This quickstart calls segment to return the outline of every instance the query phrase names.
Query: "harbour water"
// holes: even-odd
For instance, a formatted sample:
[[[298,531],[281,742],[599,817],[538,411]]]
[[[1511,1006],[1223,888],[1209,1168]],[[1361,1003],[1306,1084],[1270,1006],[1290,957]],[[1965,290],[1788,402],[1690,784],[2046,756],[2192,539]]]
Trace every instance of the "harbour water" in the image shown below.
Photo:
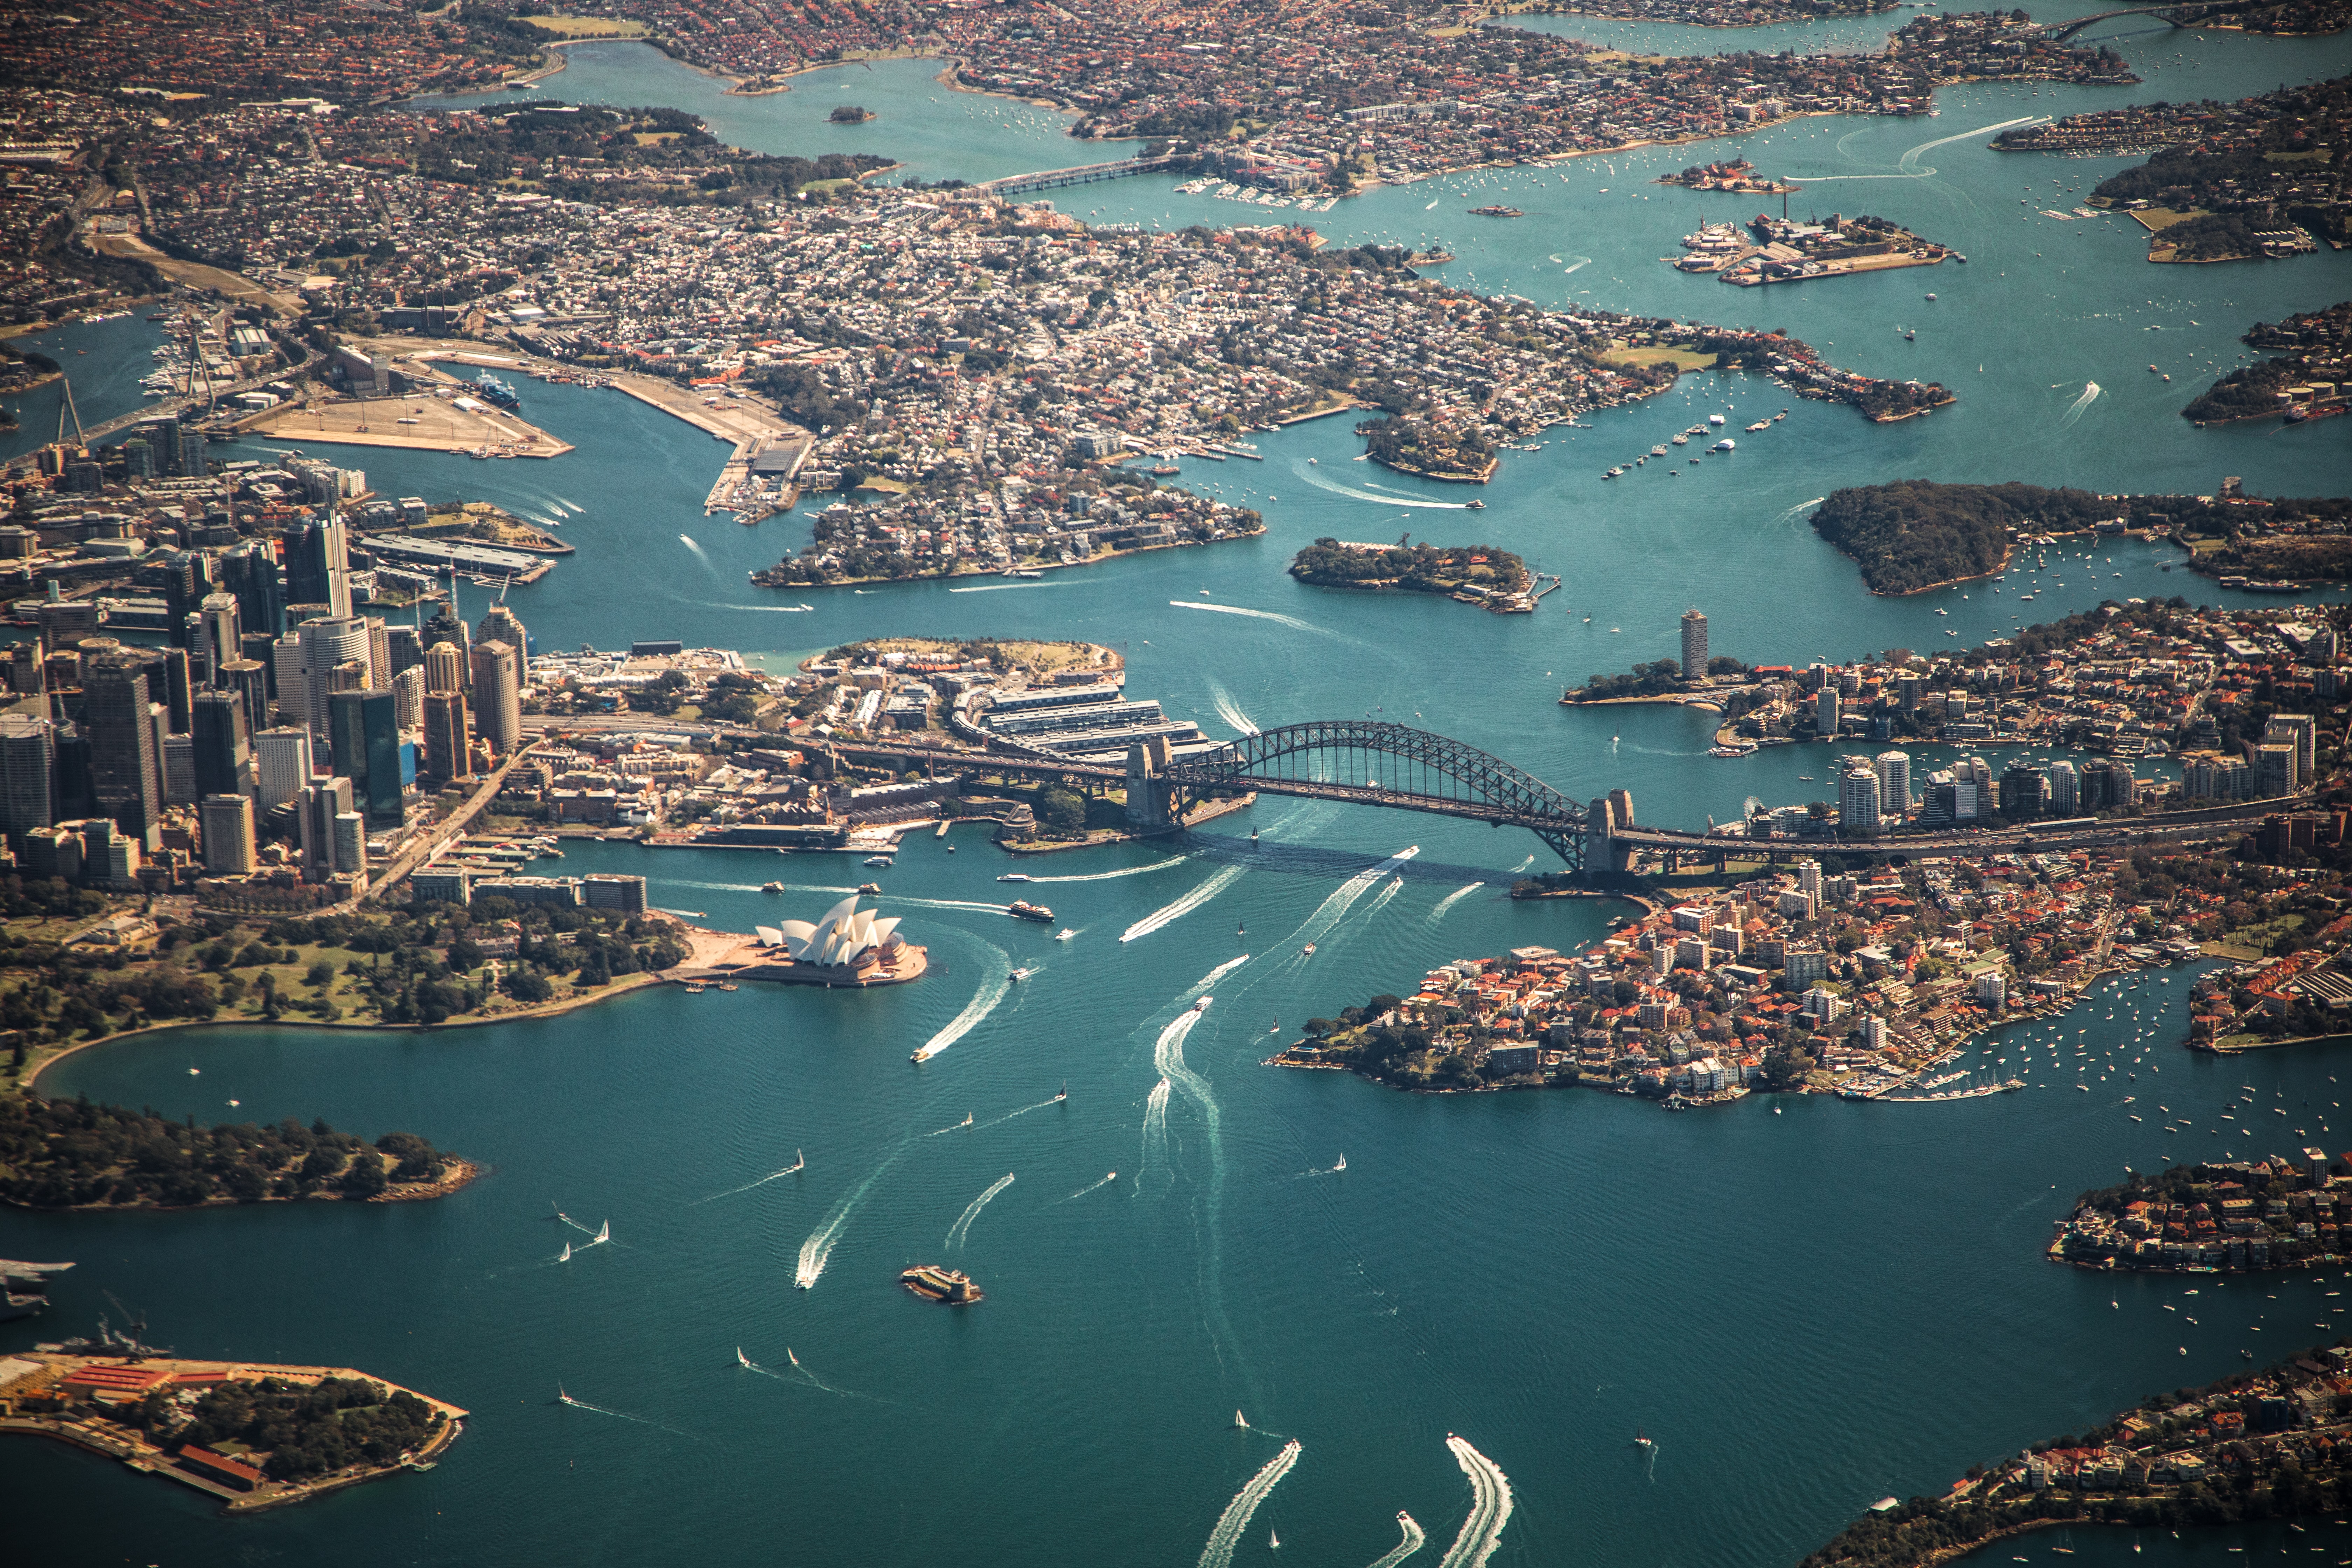
[[[1981,1063],[2028,1077],[2026,1092],[1936,1107],[1750,1100],[1690,1116],[1590,1093],[1426,1098],[1256,1064],[1308,1017],[1400,988],[1444,958],[1589,940],[1611,907],[1503,899],[1534,839],[1435,819],[1270,800],[1186,840],[1024,861],[1055,928],[1006,919],[1002,857],[974,830],[908,839],[881,900],[936,961],[923,984],[866,994],[658,990],[535,1025],[430,1034],[233,1029],[148,1037],[70,1058],[42,1087],[206,1119],[318,1117],[369,1135],[406,1128],[493,1168],[449,1201],[90,1218],[0,1215],[0,1254],[79,1258],[44,1323],[0,1328],[0,1349],[90,1325],[111,1289],[188,1353],[351,1363],[470,1406],[468,1433],[439,1468],[229,1527],[193,1497],[47,1446],[9,1451],[10,1490],[54,1503],[11,1523],[30,1561],[464,1563],[900,1562],[949,1546],[979,1563],[1188,1563],[1234,1492],[1292,1437],[1305,1448],[1255,1523],[1311,1563],[1360,1563],[1392,1545],[1400,1507],[1445,1542],[1470,1501],[1444,1436],[1461,1432],[1507,1473],[1517,1500],[1496,1563],[1790,1563],[1883,1494],[1939,1489],[1972,1464],[2320,1339],[2331,1285],[2271,1276],[2209,1289],[2189,1328],[2173,1282],[2098,1278],[2042,1261],[2050,1225],[2077,1190],[2214,1149],[2129,1118],[2152,1098],[2204,1128],[2251,1084],[2283,1148],[2340,1143],[2335,1058],[2311,1049],[2221,1063],[2180,1051],[2186,974],[2125,981],[2068,1019],[2090,1054],[2029,1029],[1987,1042]],[[1933,121],[1812,121],[1752,139],[1386,189],[1312,218],[1339,242],[1443,235],[1460,281],[1540,299],[1786,328],[1855,369],[1945,380],[1960,404],[1897,426],[1712,374],[1513,454],[1481,498],[1370,468],[1342,417],[1257,437],[1265,463],[1189,464],[1182,482],[1264,510],[1265,538],[1026,581],[761,594],[742,575],[806,540],[803,518],[743,528],[698,510],[723,447],[617,394],[524,383],[525,414],[579,448],[552,464],[328,448],[387,493],[481,498],[561,524],[580,552],[509,600],[542,648],[675,635],[782,658],[883,632],[1073,637],[1121,644],[1133,687],[1215,731],[1370,712],[1471,741],[1580,796],[1628,786],[1643,819],[1689,825],[1819,793],[1826,748],[1708,760],[1706,715],[1670,708],[1560,709],[1560,685],[1671,653],[1675,616],[1696,601],[1721,651],[1768,663],[1972,643],[2006,633],[2016,607],[1984,586],[1881,601],[1803,525],[1804,502],[1833,486],[1916,476],[2210,490],[2224,472],[2273,495],[2341,491],[2344,429],[2190,431],[2174,413],[2247,323],[2347,297],[2344,258],[2158,270],[2121,220],[2019,219],[2018,186],[2088,185],[2109,163],[1999,157],[1957,132],[2097,99],[1963,88]],[[1739,150],[1773,173],[1902,175],[1794,197],[1866,208],[1960,247],[1969,265],[1748,292],[1659,267],[1681,232],[1751,202],[1646,184],[1655,172]],[[1533,617],[1299,588],[1280,569],[1302,542],[1402,532],[1489,541],[1567,578]],[[819,908],[865,874],[845,860],[587,845],[561,869],[644,872],[657,903],[734,930]],[[803,117],[819,77],[776,99],[734,99],[641,47],[593,46],[541,92],[730,113]],[[2099,546],[2042,574],[2032,620],[2128,595],[2224,596],[2147,546]],[[2227,94],[2344,69],[2347,44],[2168,35],[2127,48],[2196,52]],[[132,406],[153,328],[137,320],[59,334],[89,420]],[[1726,458],[1601,484],[1598,472],[1727,405],[1742,425],[1790,405],[1790,417]],[[1143,179],[1067,193],[1065,208],[1151,222],[1265,220]],[[897,1271],[919,1260],[967,1268],[990,1300],[959,1313],[898,1290]],[[1009,143],[926,179],[1084,161],[1085,148],[1040,129],[1038,156]],[[855,86],[880,148],[920,111],[881,96],[899,61]],[[2294,1539],[2251,1531],[2148,1538],[2139,1562]],[[2013,1542],[2013,1555],[2125,1553],[2126,1538],[2080,1531]],[[719,133],[779,153],[823,149],[803,125],[740,120]],[[563,1263],[561,1211],[614,1237]],[[906,1056],[962,1020],[961,1037],[919,1069]],[[1529,216],[1489,225],[1461,209],[1501,198]],[[949,1227],[1010,1171],[956,1250]],[[1399,879],[1363,871],[1412,844]]]

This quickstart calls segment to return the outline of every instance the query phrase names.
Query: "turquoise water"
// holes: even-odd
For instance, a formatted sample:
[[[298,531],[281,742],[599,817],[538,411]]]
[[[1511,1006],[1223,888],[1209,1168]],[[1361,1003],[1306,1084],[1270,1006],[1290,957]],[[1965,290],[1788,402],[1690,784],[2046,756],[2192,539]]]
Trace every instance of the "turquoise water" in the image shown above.
[[[1268,1528],[1308,1563],[1368,1563],[1409,1509],[1443,1549],[1469,1500],[1443,1438],[1460,1431],[1507,1471],[1518,1499],[1497,1563],[1788,1563],[1882,1495],[1939,1489],[1971,1464],[2320,1338],[2327,1286],[2278,1278],[2209,1286],[2187,1327],[2178,1284],[2053,1268],[2040,1249],[2074,1192],[2173,1159],[2257,1152],[2161,1134],[2150,1100],[2206,1128],[2245,1084],[2283,1110],[2267,1150],[2342,1141],[2326,1052],[2218,1063],[2179,1051],[2187,976],[2111,988],[2069,1020],[2092,1054],[2020,1030],[1979,1058],[2035,1089],[1946,1107],[1746,1103],[1681,1118],[1598,1094],[1423,1098],[1256,1063],[1297,1026],[1460,955],[1590,939],[1612,907],[1503,899],[1536,841],[1461,823],[1271,800],[1187,840],[1023,863],[1072,941],[992,912],[1006,862],[974,831],[908,840],[884,900],[939,963],[922,984],[870,994],[654,992],[543,1023],[429,1036],[243,1028],[146,1038],[70,1058],[43,1086],[203,1117],[314,1115],[369,1134],[409,1127],[494,1169],[441,1204],[0,1221],[0,1254],[79,1258],[40,1335],[87,1327],[112,1289],[186,1352],[347,1363],[426,1387],[477,1412],[440,1468],[231,1527],[194,1497],[45,1445],[9,1450],[28,1561],[898,1562],[953,1550],[982,1563],[1191,1563],[1227,1500],[1289,1436],[1305,1445],[1234,1560],[1260,1561]],[[742,577],[807,538],[797,517],[747,529],[698,512],[722,447],[615,394],[526,384],[526,415],[580,447],[553,464],[338,449],[385,493],[485,498],[562,525],[581,552],[510,601],[542,647],[676,635],[785,659],[856,637],[899,631],[1085,637],[1124,646],[1134,686],[1213,731],[1371,711],[1472,740],[1580,796],[1623,784],[1644,819],[1687,825],[1817,793],[1833,760],[1818,747],[1710,761],[1706,716],[1655,707],[1572,712],[1553,702],[1562,682],[1669,653],[1684,605],[1706,608],[1717,650],[1769,662],[1980,640],[2008,629],[2008,604],[1983,589],[1880,601],[1803,525],[1803,502],[1835,486],[1915,475],[2204,489],[2230,472],[2273,494],[2341,490],[2343,431],[2192,432],[2172,412],[2248,321],[2345,297],[2342,258],[2157,272],[2120,227],[2016,218],[2016,186],[2106,164],[1995,158],[1977,138],[1902,156],[1952,133],[2053,104],[1948,91],[1936,121],[1811,121],[1769,133],[1768,170],[1905,175],[1843,189],[1969,254],[1969,266],[1748,294],[1657,266],[1694,221],[1738,209],[1643,182],[1683,150],[1379,192],[1317,218],[1337,237],[1444,233],[1482,288],[1788,328],[1856,367],[1946,379],[1960,405],[1894,427],[1808,402],[1729,458],[1601,485],[1597,473],[1727,404],[1741,424],[1790,402],[1765,383],[1706,376],[1507,459],[1475,518],[1452,511],[1465,493],[1361,466],[1345,418],[1260,437],[1265,463],[1189,464],[1183,482],[1263,508],[1266,536],[1029,582],[760,595]],[[1300,542],[1403,531],[1500,543],[1568,580],[1533,617],[1301,589],[1280,571]],[[868,872],[843,860],[581,845],[561,868],[646,873],[656,902],[732,930],[815,908]],[[2126,594],[2221,597],[2141,545],[2100,545],[2042,574],[2037,619]],[[2342,68],[2342,44],[2204,40],[2212,68],[2311,76]],[[2342,1542],[2317,1530],[2148,1538],[2139,1561]],[[926,1259],[970,1268],[991,1300],[952,1314],[898,1291],[896,1270]],[[1236,217],[1139,180],[1076,193],[1106,216]],[[612,102],[645,102],[707,79],[602,45]],[[121,321],[63,335],[96,389],[153,329]],[[1034,159],[1007,142],[927,178],[1066,161],[1050,132]],[[2028,1537],[2011,1554],[2115,1558],[2123,1536]],[[561,1267],[558,1208],[615,1238]],[[1506,193],[1529,217],[1470,230],[1459,209]],[[1205,984],[1214,1001],[1180,1044],[1187,1081],[1160,1041]],[[945,1237],[970,1203],[1011,1172],[955,1251]],[[966,1032],[920,1070],[906,1056],[962,1018]],[[812,1289],[793,1289],[804,1247],[834,1237]],[[584,99],[588,49],[547,92]],[[1401,879],[1351,879],[1411,845]],[[806,89],[728,109],[783,115]]]

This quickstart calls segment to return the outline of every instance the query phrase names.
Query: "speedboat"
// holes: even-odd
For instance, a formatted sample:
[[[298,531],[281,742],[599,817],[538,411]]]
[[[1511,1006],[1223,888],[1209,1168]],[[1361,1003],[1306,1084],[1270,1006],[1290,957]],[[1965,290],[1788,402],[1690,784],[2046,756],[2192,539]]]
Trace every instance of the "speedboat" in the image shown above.
[[[1009,981],[1016,983],[1028,977],[1035,972],[1034,968],[1024,966],[1012,971],[1009,975]]]
[[[1028,874],[1017,873],[1006,873],[1000,876],[995,879],[1001,883],[1025,883],[1033,879]]]
[[[1194,1005],[1192,1011],[1199,1013],[1204,1013],[1209,1007],[1213,1000],[1213,996],[1203,994]]]
[[[877,854],[866,858],[863,864],[870,868],[889,868],[894,863],[894,858],[886,854]]]
[[[1056,933],[1055,940],[1059,941],[1067,941],[1076,935],[1076,928],[1065,928]]]
[[[1302,947],[1301,957],[1312,956],[1316,951],[1316,945],[1310,942]]]

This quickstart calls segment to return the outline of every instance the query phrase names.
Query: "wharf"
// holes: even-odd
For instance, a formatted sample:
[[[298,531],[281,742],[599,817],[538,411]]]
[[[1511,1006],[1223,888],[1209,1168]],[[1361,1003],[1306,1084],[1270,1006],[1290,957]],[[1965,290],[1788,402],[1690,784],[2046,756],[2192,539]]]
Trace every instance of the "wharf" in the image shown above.
[[[240,419],[231,427],[241,433],[301,442],[474,454],[479,457],[553,458],[575,448],[514,416],[479,403],[472,409],[457,407],[435,396],[287,404]]]
[[[89,1356],[52,1350],[34,1350],[0,1357],[0,1432],[46,1436],[121,1461],[133,1470],[163,1476],[223,1500],[228,1513],[250,1513],[296,1503],[411,1468],[426,1468],[455,1441],[469,1411],[357,1369],[148,1356],[132,1362],[120,1356]],[[389,1395],[405,1393],[421,1401],[440,1419],[422,1447],[388,1463],[352,1465],[301,1481],[256,1480],[244,1486],[201,1472],[169,1449],[151,1442],[142,1430],[76,1406],[67,1381],[87,1368],[135,1375],[157,1387],[208,1389],[230,1381],[255,1382],[271,1378],[305,1386],[334,1378],[376,1384]]]

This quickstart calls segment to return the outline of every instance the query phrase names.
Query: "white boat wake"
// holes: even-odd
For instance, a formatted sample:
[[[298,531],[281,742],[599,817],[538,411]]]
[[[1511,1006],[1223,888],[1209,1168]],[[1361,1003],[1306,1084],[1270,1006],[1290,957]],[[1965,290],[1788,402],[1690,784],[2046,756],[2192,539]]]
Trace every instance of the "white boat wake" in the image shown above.
[[[1397,1518],[1403,1536],[1398,1546],[1371,1563],[1368,1568],[1395,1568],[1420,1550],[1425,1542],[1425,1533],[1409,1513],[1400,1510]]]
[[[1436,904],[1426,918],[1426,923],[1433,925],[1443,919],[1451,908],[1464,899],[1484,886],[1483,881],[1475,881],[1447,895]]]
[[[895,895],[889,895],[892,903],[897,906],[962,910],[1003,915],[1007,912],[1007,905],[968,900],[932,900]],[[853,889],[841,889],[845,892]]]
[[[1213,680],[1210,684],[1212,704],[1221,720],[1244,736],[1258,734],[1261,730],[1249,716],[1238,707],[1223,686]]]
[[[568,1407],[584,1410],[615,1418],[648,1426],[673,1435],[690,1438],[692,1435],[654,1420],[595,1405],[569,1395],[559,1384],[559,1403]]]
[[[1134,1190],[1139,1193],[1143,1177],[1156,1163],[1164,1163],[1167,1150],[1166,1110],[1171,1086],[1170,1079],[1162,1077],[1147,1097],[1141,1136],[1141,1148],[1137,1183]]]
[[[703,548],[688,535],[681,533],[677,537],[688,549],[698,556],[706,565],[709,565],[709,557]]]
[[[1842,181],[1931,178],[1938,172],[1936,168],[1920,164],[1917,160],[1920,154],[1941,146],[2021,125],[2038,122],[2049,117],[2023,116],[1927,142],[1907,150],[1898,160],[1895,172],[1885,174],[1805,176],[1803,183],[1807,184]]]
[[[1221,868],[1180,898],[1128,927],[1119,940],[1127,942],[1159,931],[1204,904],[1242,876],[1247,868],[1234,866]]]
[[[1223,614],[1269,621],[1297,630],[1361,646],[1360,640],[1291,616],[1240,606],[1178,600],[1169,602],[1171,606],[1203,612]]]
[[[1301,480],[1317,489],[1383,506],[1402,509],[1466,510],[1468,503],[1434,501],[1403,495],[1384,495],[1332,481],[1322,477],[1318,469],[1310,469],[1294,459],[1291,469]]]
[[[1091,874],[1055,876],[1032,876],[1029,880],[1034,884],[1082,883],[1121,879],[1152,873],[1184,864],[1187,858],[1179,855],[1153,864]]]
[[[1337,889],[1286,940],[1286,948],[1291,942],[1315,943],[1329,931],[1379,877],[1394,869],[1419,854],[1415,845],[1348,879]]]
[[[976,1124],[972,1130],[976,1131],[998,1125],[1021,1115],[1061,1102],[1062,1098],[1058,1096],[1021,1107],[993,1118],[989,1121]]]
[[[1220,963],[1180,996],[1179,1003],[1188,1004],[1207,993],[1217,981],[1249,962],[1249,954],[1242,954]]]
[[[1821,505],[1828,498],[1817,497],[1797,503],[1776,515],[1771,521],[1774,526],[1789,523],[1809,509]]]
[[[805,1161],[797,1160],[794,1165],[782,1168],[735,1188],[693,1201],[688,1206],[695,1206],[751,1190],[802,1170]]]
[[[1496,1549],[1515,1503],[1507,1479],[1499,1467],[1458,1436],[1450,1434],[1445,1441],[1471,1482],[1474,1495],[1472,1508],[1451,1547],[1440,1561],[1439,1568],[1483,1568]]]
[[[1072,1194],[1063,1200],[1057,1200],[1057,1205],[1074,1201],[1105,1186],[1116,1180],[1117,1172],[1110,1172],[1103,1178]]]
[[[2095,381],[2086,381],[2084,390],[2060,417],[2055,428],[2062,430],[2071,427],[2081,416],[2090,405],[2101,395],[2103,389]]]
[[[962,1009],[922,1047],[919,1055],[927,1059],[940,1054],[958,1042],[996,1008],[1012,988],[1010,957],[992,944],[981,943],[987,950],[989,967],[980,986]]]
[[[947,1234],[945,1245],[950,1249],[961,1247],[968,1237],[971,1224],[988,1203],[1003,1189],[1014,1181],[1014,1175],[1009,1173],[992,1184],[969,1205]]]
[[[826,1383],[797,1361],[796,1354],[788,1346],[787,1356],[795,1376],[788,1375],[752,1361],[738,1347],[739,1363],[744,1369],[790,1384],[803,1384],[840,1397],[882,1403],[893,1403],[877,1396],[839,1388]]]
[[[1531,853],[1517,866],[1512,868],[1512,874],[1517,875],[1524,872],[1534,865],[1536,857]]]
[[[833,1250],[855,1209],[898,1156],[895,1152],[885,1163],[842,1196],[822,1224],[803,1242],[798,1253],[794,1282],[797,1289],[811,1289],[824,1271]]]
[[[1227,1506],[1218,1521],[1199,1560],[1198,1568],[1229,1568],[1242,1537],[1256,1510],[1297,1461],[1302,1445],[1294,1438],[1242,1489]]]

